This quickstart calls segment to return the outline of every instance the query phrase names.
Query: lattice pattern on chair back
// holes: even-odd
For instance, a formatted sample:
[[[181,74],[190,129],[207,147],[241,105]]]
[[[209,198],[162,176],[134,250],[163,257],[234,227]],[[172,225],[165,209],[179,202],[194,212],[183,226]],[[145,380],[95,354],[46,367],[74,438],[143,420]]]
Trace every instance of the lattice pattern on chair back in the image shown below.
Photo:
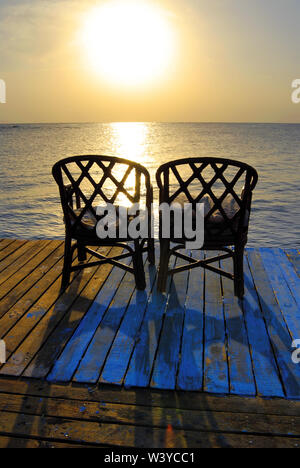
[[[65,217],[66,226],[74,229],[79,226],[82,220],[85,215],[92,216],[96,219],[96,209],[98,205],[103,205],[107,203],[129,206],[134,203],[140,202],[142,188],[145,187],[145,192],[146,204],[150,206],[152,199],[152,192],[149,173],[144,167],[132,161],[110,156],[94,156],[76,156],[62,160],[55,164],[53,168],[53,175],[60,188],[61,201]]]
[[[205,239],[214,238],[224,235],[236,238],[241,234],[247,232],[251,205],[252,192],[257,182],[258,178],[256,170],[247,164],[231,160],[219,158],[190,158],[167,163],[161,166],[157,172],[157,182],[160,189],[160,203],[165,202],[171,204],[175,202],[196,204],[201,202],[205,203]]]

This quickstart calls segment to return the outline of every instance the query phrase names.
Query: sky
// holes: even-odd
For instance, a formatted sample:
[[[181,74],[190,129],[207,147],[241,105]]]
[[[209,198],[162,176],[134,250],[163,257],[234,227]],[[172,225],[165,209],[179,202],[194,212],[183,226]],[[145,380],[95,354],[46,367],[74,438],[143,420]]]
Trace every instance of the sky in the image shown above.
[[[6,104],[0,104],[0,122],[89,122],[154,121],[203,122],[300,122],[300,104],[291,103],[292,82],[300,76],[300,1],[294,0],[137,0],[88,0],[0,0],[0,79],[6,82]],[[135,5],[144,4],[144,18],[137,6],[135,19]],[[103,13],[107,6],[109,13],[106,18]],[[145,11],[149,22],[145,24]],[[140,20],[140,30],[136,23]]]

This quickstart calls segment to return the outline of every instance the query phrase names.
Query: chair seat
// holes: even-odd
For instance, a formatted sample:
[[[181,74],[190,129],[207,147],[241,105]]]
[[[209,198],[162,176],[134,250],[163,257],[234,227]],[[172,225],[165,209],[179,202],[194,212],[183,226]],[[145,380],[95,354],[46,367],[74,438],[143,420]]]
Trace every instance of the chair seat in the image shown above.
[[[221,246],[225,246],[234,245],[236,241],[235,237],[235,233],[238,229],[239,221],[240,218],[238,214],[239,206],[233,196],[229,194],[224,200],[222,204],[222,207],[229,221],[235,217],[235,219],[231,225],[232,229],[229,228],[221,211],[219,210],[214,211],[210,216],[209,213],[214,205],[212,198],[209,195],[205,195],[198,203],[204,203],[204,245],[207,246],[211,244]],[[180,194],[172,204],[178,203],[182,208],[188,201],[184,194]],[[179,239],[171,236],[171,241],[175,243],[185,243],[189,240],[185,237]],[[247,236],[247,230],[249,219],[249,213],[247,210],[244,221],[245,233],[245,239]],[[174,232],[174,220],[171,220],[171,232]],[[193,221],[196,221],[196,211],[193,209]]]
[[[210,211],[211,211],[215,204],[211,197],[209,195],[205,195],[198,203],[204,203],[204,215],[208,224],[213,226],[214,225],[219,225],[224,224],[224,217],[222,213],[219,209],[215,210],[209,217],[207,217]],[[237,215],[240,208],[239,205],[235,199],[231,194],[228,194],[222,203],[222,207],[226,215],[229,220],[233,219],[236,215],[236,217],[237,224],[239,219]],[[189,202],[184,194],[180,194],[172,203],[173,206],[175,202],[183,208],[185,203],[189,203]],[[247,209],[246,212],[244,222],[244,226],[247,226],[249,221],[249,212]],[[193,209],[193,214],[195,218],[195,212]]]
[[[77,209],[73,211],[75,216],[72,220],[73,227],[77,219],[75,217],[79,217],[84,210],[84,214],[75,230],[74,239],[88,241],[94,244],[98,244],[100,239],[98,236],[96,230],[97,224],[101,222],[104,216],[95,216],[92,210],[88,209]],[[117,216],[110,219],[105,224],[106,230],[111,229],[116,232],[116,242],[124,242],[133,240],[129,235],[124,237],[119,236],[120,221],[119,216],[119,206],[116,206],[116,212]],[[110,245],[115,239],[108,238],[106,239],[101,239],[101,243],[106,242]],[[127,225],[136,217],[133,215],[127,215]],[[97,207],[93,207],[96,213]]]
[[[214,246],[217,247],[228,246],[232,246],[236,244],[236,239],[234,235],[227,229],[221,234],[208,232],[205,228],[204,239],[204,244],[202,248],[209,248]],[[187,239],[186,237],[179,238],[171,237],[170,241],[173,243],[184,244],[187,242],[191,242],[191,239]],[[245,232],[243,243],[247,241],[247,232]]]

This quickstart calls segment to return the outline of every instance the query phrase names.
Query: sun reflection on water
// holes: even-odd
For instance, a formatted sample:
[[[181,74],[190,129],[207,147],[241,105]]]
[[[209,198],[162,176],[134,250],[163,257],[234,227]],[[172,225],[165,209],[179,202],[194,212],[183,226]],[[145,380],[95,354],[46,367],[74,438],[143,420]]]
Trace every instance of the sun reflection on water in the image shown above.
[[[112,153],[120,157],[134,161],[143,165],[146,157],[146,143],[149,129],[147,125],[143,123],[124,122],[120,123],[110,123]],[[126,183],[126,188],[133,188],[135,184],[135,171],[132,171],[128,177]],[[131,204],[127,197],[124,194],[120,193],[118,197],[118,203],[124,206],[130,206]],[[121,174],[114,174],[120,179]]]
[[[111,137],[111,141],[113,152],[124,158],[129,159],[142,164],[145,159],[146,146],[146,142],[149,130],[147,125],[143,123],[126,122],[124,123],[112,123],[111,126],[112,135]]]

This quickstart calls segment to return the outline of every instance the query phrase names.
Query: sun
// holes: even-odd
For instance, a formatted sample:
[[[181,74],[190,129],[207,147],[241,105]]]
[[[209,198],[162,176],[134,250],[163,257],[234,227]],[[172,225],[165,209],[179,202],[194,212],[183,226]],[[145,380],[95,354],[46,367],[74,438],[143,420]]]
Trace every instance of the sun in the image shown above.
[[[135,86],[144,85],[160,78],[167,72],[174,54],[175,44],[174,34],[166,13],[162,10],[141,0],[137,1],[118,0],[109,2],[93,9],[86,16],[81,33],[81,39],[87,57],[94,70],[112,84],[120,86]]]

